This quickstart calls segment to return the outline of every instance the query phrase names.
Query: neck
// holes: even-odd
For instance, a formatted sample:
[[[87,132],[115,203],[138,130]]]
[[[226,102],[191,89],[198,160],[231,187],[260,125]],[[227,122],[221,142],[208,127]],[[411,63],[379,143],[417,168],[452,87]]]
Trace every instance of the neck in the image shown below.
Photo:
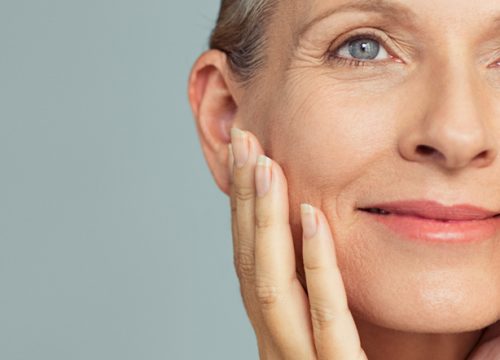
[[[394,360],[398,359],[413,360],[425,360],[429,359],[452,360],[465,360],[478,342],[482,334],[483,330],[459,333],[447,334],[425,333],[416,333],[404,332],[378,326],[362,320],[355,319],[356,324],[360,338],[362,346],[369,360]]]

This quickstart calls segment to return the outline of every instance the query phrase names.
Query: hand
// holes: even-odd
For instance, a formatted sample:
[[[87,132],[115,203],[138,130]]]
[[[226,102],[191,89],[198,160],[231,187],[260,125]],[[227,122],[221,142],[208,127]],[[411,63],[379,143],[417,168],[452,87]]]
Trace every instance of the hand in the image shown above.
[[[500,321],[497,322],[485,329],[485,330],[477,344],[467,359],[468,360],[496,360],[500,359]]]
[[[337,265],[334,244],[327,219],[321,211],[310,206],[301,205],[301,216],[303,231],[303,258],[308,294],[304,290],[297,277],[292,235],[289,220],[289,208],[287,182],[280,166],[267,157],[258,157],[264,153],[257,139],[250,133],[233,128],[229,165],[233,177],[231,181],[231,200],[234,264],[240,283],[240,289],[247,314],[255,331],[261,359],[309,360],[316,359],[363,360],[367,358],[360,345],[360,339],[351,313],[349,309],[341,274]],[[266,173],[270,181],[267,193],[265,183]]]

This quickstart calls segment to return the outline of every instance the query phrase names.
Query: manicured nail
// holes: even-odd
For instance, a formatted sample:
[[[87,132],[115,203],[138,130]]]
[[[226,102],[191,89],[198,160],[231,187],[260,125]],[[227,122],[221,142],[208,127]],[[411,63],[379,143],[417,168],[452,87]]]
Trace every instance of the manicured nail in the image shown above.
[[[246,132],[234,127],[231,130],[231,137],[233,152],[234,152],[235,164],[238,168],[242,168],[246,163],[249,156],[248,135]]]
[[[303,203],[301,206],[301,216],[303,232],[304,239],[310,239],[316,234],[317,230],[316,212],[313,206]]]
[[[228,144],[228,163],[229,175],[232,182],[233,176],[234,157],[234,156],[232,148],[232,144]]]
[[[257,196],[262,197],[266,195],[269,190],[271,182],[271,172],[272,160],[266,156],[262,155],[259,155],[256,168],[255,177]]]

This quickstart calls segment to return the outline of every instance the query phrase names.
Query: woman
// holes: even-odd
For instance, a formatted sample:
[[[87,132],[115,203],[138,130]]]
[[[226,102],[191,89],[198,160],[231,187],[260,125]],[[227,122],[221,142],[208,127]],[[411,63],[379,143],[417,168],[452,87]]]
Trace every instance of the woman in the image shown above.
[[[204,155],[218,187],[231,197],[234,260],[244,304],[257,337],[260,356],[264,359],[499,359],[500,277],[500,214],[500,5],[499,1],[423,0],[224,0],[208,51],[203,53],[193,67],[189,84],[189,96]]]

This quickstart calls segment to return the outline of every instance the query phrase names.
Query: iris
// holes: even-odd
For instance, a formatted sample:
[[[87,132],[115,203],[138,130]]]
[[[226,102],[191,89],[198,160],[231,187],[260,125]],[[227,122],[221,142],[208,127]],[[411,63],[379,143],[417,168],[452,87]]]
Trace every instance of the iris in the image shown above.
[[[370,60],[376,58],[379,52],[380,47],[379,43],[375,40],[369,39],[360,39],[349,42],[349,53],[352,57],[365,60],[366,59]]]

